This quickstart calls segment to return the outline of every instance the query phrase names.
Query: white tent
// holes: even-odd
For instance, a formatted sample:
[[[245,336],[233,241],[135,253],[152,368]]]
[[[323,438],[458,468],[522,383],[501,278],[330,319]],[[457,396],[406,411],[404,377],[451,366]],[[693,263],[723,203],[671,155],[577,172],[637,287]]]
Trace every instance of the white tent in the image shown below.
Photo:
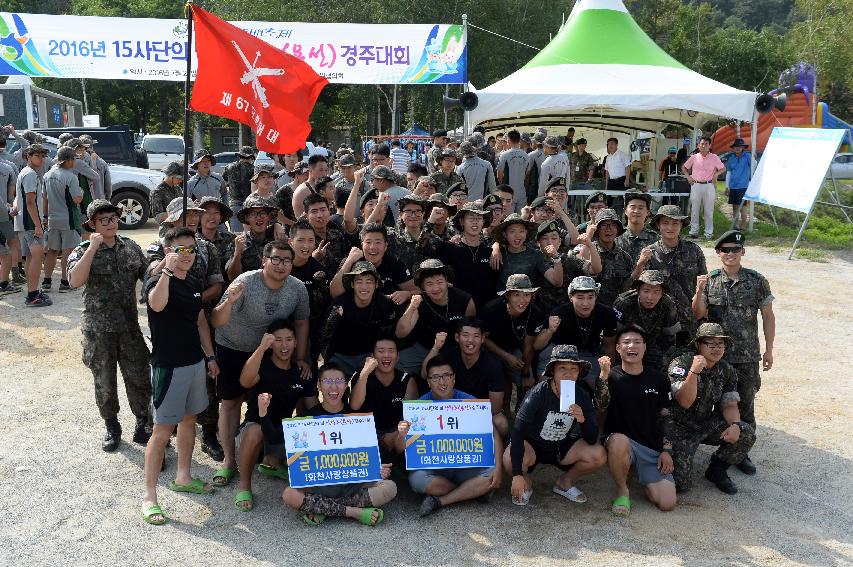
[[[596,129],[633,136],[639,131],[658,132],[667,124],[675,124],[694,129],[708,119],[719,116],[751,121],[756,93],[739,90],[705,77],[685,67],[656,45],[634,21],[621,0],[579,0],[559,34],[524,67],[502,80],[477,92],[480,104],[471,114],[472,123],[483,125],[490,133],[514,127],[550,126],[558,131],[571,126],[580,129]]]

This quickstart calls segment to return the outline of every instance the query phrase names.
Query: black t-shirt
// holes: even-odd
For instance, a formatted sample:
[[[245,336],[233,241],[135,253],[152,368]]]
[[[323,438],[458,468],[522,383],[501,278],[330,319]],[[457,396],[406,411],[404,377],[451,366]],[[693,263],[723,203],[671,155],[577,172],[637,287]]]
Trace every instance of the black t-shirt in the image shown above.
[[[368,306],[364,308],[357,307],[354,298],[354,293],[352,289],[347,289],[336,301],[336,305],[341,307],[343,312],[331,338],[329,352],[350,356],[360,355],[372,351],[376,339],[380,333],[390,333],[394,327],[397,317],[397,306],[387,297],[377,292]],[[336,312],[336,306],[331,311]]]
[[[472,247],[462,243],[456,244],[449,242],[434,239],[435,249],[435,256],[454,270],[454,287],[467,291],[472,297],[478,310],[482,309],[487,303],[495,298],[497,272],[491,269],[490,265],[491,247],[482,240],[478,247]]]
[[[336,413],[331,413],[326,410],[321,402],[313,407],[307,409],[299,415],[305,416],[320,417],[353,413],[353,411],[346,402],[345,402],[341,411]]]
[[[448,287],[448,303],[444,306],[440,306],[432,302],[426,294],[421,295],[423,299],[418,309],[418,320],[411,334],[416,341],[428,349],[434,345],[435,335],[439,332],[445,332],[452,336],[456,328],[456,322],[465,317],[466,308],[471,299],[471,295],[465,291],[452,287]]]
[[[324,266],[314,258],[310,257],[307,263],[299,267],[294,264],[292,267],[291,275],[304,283],[310,299],[312,296],[312,289],[314,285],[313,278],[314,274],[318,272],[325,272]]]
[[[204,358],[198,327],[198,317],[202,307],[202,290],[190,280],[171,277],[169,281],[169,297],[165,308],[158,313],[147,307],[149,326],[151,333],[152,347],[151,365],[155,367],[172,368],[194,365]],[[145,296],[147,301],[148,294],[156,285],[160,277],[169,277],[158,274],[147,279],[145,287]]]
[[[284,441],[281,423],[282,419],[291,418],[300,398],[318,396],[314,380],[302,380],[298,366],[292,362],[289,369],[283,369],[276,366],[272,360],[272,353],[268,350],[264,355],[259,370],[259,381],[249,391],[247,395],[247,405],[245,420],[249,422],[257,422],[261,423],[266,443],[278,444]],[[265,417],[259,418],[258,397],[262,392],[271,394],[270,404]]]
[[[498,297],[487,304],[481,315],[485,332],[488,333],[488,338],[504,351],[511,352],[517,349],[523,350],[523,343],[526,336],[535,336],[543,329],[545,322],[545,315],[531,303],[521,315],[515,318],[511,318],[507,310],[506,302],[503,297]]]
[[[482,348],[477,361],[470,369],[466,367],[462,359],[461,350],[457,347],[447,352],[455,377],[455,388],[468,393],[479,399],[489,399],[489,392],[504,392],[503,367],[501,361],[492,353]]]
[[[662,432],[658,426],[661,409],[670,407],[670,381],[663,373],[646,367],[640,375],[626,374],[620,366],[611,369],[608,379],[608,387],[610,394],[610,401],[607,407],[607,418],[605,422],[605,434],[621,433],[639,443],[657,451],[662,450]]]
[[[375,266],[380,275],[380,287],[378,292],[385,295],[390,295],[399,290],[399,285],[412,279],[412,275],[409,269],[403,264],[395,258],[386,252],[379,266]]]
[[[396,369],[394,378],[387,387],[379,381],[374,372],[368,375],[367,380],[365,402],[357,412],[373,413],[376,430],[380,433],[396,430],[398,424],[403,418],[403,408],[402,403],[405,398],[407,388],[412,376],[405,372]],[[352,389],[361,378],[361,373],[356,373],[352,382]]]
[[[603,305],[597,303],[589,318],[579,318],[576,314],[572,304],[563,305],[554,309],[550,315],[561,317],[561,323],[551,339],[552,344],[558,344],[575,345],[579,351],[584,351],[596,355],[601,355],[601,336],[608,337],[615,337],[617,320],[615,313],[611,307]]]

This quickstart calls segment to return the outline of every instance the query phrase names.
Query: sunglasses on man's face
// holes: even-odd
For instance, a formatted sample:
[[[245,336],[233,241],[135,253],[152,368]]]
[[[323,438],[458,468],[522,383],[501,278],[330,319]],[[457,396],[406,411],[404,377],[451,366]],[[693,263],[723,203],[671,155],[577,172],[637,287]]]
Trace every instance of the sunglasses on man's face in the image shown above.
[[[173,247],[173,252],[179,255],[184,255],[193,254],[197,252],[197,246],[193,245],[188,246],[177,246]]]
[[[736,247],[724,247],[718,248],[718,251],[722,254],[731,254],[738,253],[743,250],[743,247],[739,246],[734,246]]]

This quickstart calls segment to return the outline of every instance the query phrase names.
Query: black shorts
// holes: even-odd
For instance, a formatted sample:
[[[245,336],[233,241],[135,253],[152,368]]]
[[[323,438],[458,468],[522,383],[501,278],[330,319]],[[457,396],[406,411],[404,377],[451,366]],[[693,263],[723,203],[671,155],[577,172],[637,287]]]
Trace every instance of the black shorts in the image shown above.
[[[746,187],[742,189],[729,189],[728,204],[733,205],[739,205],[743,200],[746,191]]]
[[[532,472],[538,464],[552,465],[557,467],[566,472],[571,466],[560,464],[571,448],[580,438],[570,437],[560,442],[556,450],[550,449],[545,449],[531,445],[534,450],[536,458],[536,463],[528,469],[528,473]]]
[[[239,384],[240,375],[245,364],[253,352],[246,352],[234,350],[216,343],[216,357],[220,372],[216,380],[216,388],[218,397],[223,400],[232,400],[243,396],[248,390]]]

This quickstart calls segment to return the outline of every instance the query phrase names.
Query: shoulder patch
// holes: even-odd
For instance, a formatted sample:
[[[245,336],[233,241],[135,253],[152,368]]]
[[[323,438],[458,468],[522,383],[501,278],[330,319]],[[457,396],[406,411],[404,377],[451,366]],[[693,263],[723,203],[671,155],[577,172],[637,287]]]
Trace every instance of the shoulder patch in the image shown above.
[[[714,269],[707,274],[710,276],[717,276],[723,271],[720,269]]]
[[[157,242],[150,244],[146,250],[146,251],[151,253],[156,252],[160,250],[160,244]]]
[[[679,366],[676,366],[672,368],[671,373],[678,376],[685,376],[687,371],[683,368]]]

